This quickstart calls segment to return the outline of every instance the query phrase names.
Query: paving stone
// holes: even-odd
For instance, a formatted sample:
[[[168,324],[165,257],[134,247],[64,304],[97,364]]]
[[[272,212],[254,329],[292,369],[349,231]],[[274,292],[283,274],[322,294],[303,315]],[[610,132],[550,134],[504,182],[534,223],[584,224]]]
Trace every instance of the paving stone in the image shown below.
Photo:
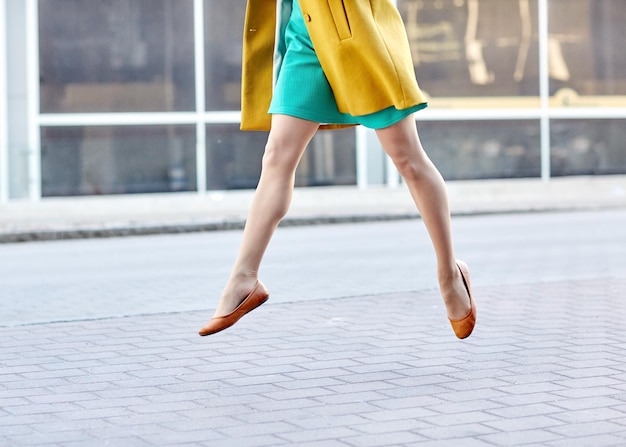
[[[392,411],[386,410],[381,410],[380,407],[374,407],[369,409],[369,411],[364,411],[361,415],[365,418],[377,422],[381,422],[398,421],[408,419],[414,419],[418,418],[421,420],[425,421],[425,418],[430,416],[435,418],[439,416],[436,412],[421,407],[398,409]]]
[[[241,424],[260,423],[265,423],[279,421],[286,421],[295,426],[299,425],[295,421],[309,418],[313,416],[313,414],[309,409],[314,407],[317,405],[305,406],[301,407],[295,404],[294,408],[277,409],[266,411],[257,411],[245,413],[241,412],[232,416],[240,422],[237,425],[241,427]],[[314,416],[317,418],[320,416]]]
[[[314,398],[321,402],[325,402],[325,398],[336,396],[329,390],[322,387],[306,387],[306,388],[291,390],[286,390],[263,393],[263,395],[271,399],[279,401],[284,401],[293,399],[310,398]]]
[[[438,413],[449,414],[465,413],[467,412],[489,410],[502,408],[502,404],[497,403],[486,399],[480,399],[482,400],[467,401],[460,403],[453,403],[447,402],[429,406],[426,408]]]
[[[308,388],[319,388],[324,387],[332,391],[333,387],[344,385],[343,381],[336,378],[328,377],[320,377],[318,378],[305,379],[295,380],[290,380],[280,381],[279,386],[287,390],[300,390]]]
[[[20,397],[16,397],[12,398],[3,398],[2,401],[2,408],[6,409],[7,407],[28,405],[29,403],[30,402],[25,399]]]
[[[623,400],[615,398],[614,396],[606,395],[602,395],[601,393],[597,393],[592,397],[580,396],[576,398],[564,399],[554,402],[553,405],[569,410],[573,410],[601,408],[614,407],[619,405],[623,405]]]
[[[287,409],[308,409],[310,412],[314,408],[324,407],[322,403],[312,398],[300,398],[284,400],[277,400],[265,398],[258,402],[254,402],[247,405],[248,407],[261,412],[268,412],[279,411]]]
[[[479,436],[480,438],[497,446],[517,446],[528,445],[532,446],[545,445],[550,442],[557,440],[562,440],[562,437],[548,431],[539,429],[532,429],[534,430],[513,431],[509,431]]]
[[[284,433],[280,433],[280,437],[296,445],[302,442],[312,442],[316,441],[323,445],[324,440],[333,439],[342,440],[351,443],[348,439],[360,434],[358,432],[350,428],[344,427],[332,427],[328,428],[309,429],[305,431],[301,430],[293,431]]]
[[[424,447],[450,447],[450,440],[447,439],[443,440],[433,440],[429,439],[419,442],[415,442],[407,444],[401,447],[425,446]],[[493,447],[495,444],[481,440],[477,438],[466,438],[462,441],[464,447]]]
[[[288,442],[275,436],[267,435],[262,436],[240,436],[240,437],[212,440],[195,444],[205,447],[268,447],[273,446],[280,447],[293,445]]]
[[[562,412],[562,409],[553,404],[537,403],[536,404],[520,405],[486,410],[488,413],[496,415],[500,417],[511,419],[514,418],[526,417],[536,415],[551,415],[558,419],[558,413]]]
[[[259,424],[247,424],[245,430],[245,436],[279,435],[280,437],[284,433],[291,433],[295,428],[293,425],[282,421],[277,421],[275,422],[270,422]],[[230,438],[240,436],[242,433],[241,427],[233,426],[235,427],[225,427],[218,429],[219,432]]]
[[[360,425],[355,424],[351,424],[352,428],[366,434],[383,434],[387,433],[391,434],[408,431],[415,432],[420,434],[426,428],[431,426],[424,422],[417,419],[402,419],[404,420],[379,422],[374,422],[364,423]]]
[[[392,434],[371,434],[345,438],[344,441],[348,442],[351,446],[360,447],[387,446],[395,446],[410,445],[425,440],[425,438],[415,433],[403,431]]]
[[[496,432],[496,430],[479,423],[471,423],[467,424],[459,424],[451,426],[431,426],[414,430],[417,433],[429,439],[435,440],[454,439],[478,439],[479,436]]]
[[[120,430],[125,431],[130,427],[151,425],[154,426],[160,426],[160,424],[164,424],[190,420],[182,411],[174,413],[155,413],[133,414],[127,410],[124,410],[120,415],[108,416],[104,417],[106,421],[120,428]],[[196,410],[197,415],[202,413]],[[227,410],[223,412],[227,414]]]
[[[593,377],[587,377],[583,378],[553,381],[557,384],[567,388],[582,388],[603,386],[607,387],[619,385],[623,384],[624,382],[618,379],[612,377],[602,376],[597,376]]]
[[[339,440],[324,440],[323,446],[326,447],[351,447],[350,444],[343,442]],[[319,441],[313,441],[309,442],[300,442],[297,447],[321,447]]]
[[[81,441],[87,444],[95,443],[95,440],[85,437],[83,433],[72,431],[65,431],[67,432],[49,433],[38,433],[26,435],[19,435],[11,437],[7,445],[26,446],[53,445],[59,445],[66,442],[76,441],[77,442]]]
[[[296,417],[291,420],[291,423],[297,427],[304,430],[313,429],[321,429],[337,427],[352,427],[356,429],[357,424],[360,427],[368,425],[372,422],[358,414],[332,415],[330,416],[309,414],[307,417]]]
[[[206,442],[211,442],[215,440],[219,440],[224,438],[221,434],[213,430],[205,429],[206,430],[186,431],[177,431],[168,433],[164,432],[153,434],[147,434],[140,437],[151,445],[165,445],[170,446],[175,445],[196,444]]]
[[[615,409],[611,408],[590,408],[592,409],[577,410],[559,413],[551,414],[551,417],[561,420],[570,424],[574,424],[595,421],[605,421],[620,418],[624,413],[618,408]]]
[[[425,395],[421,395],[419,396],[387,398],[369,399],[368,400],[373,402],[376,406],[390,410],[394,410],[407,408],[424,407],[424,408],[433,406],[443,401],[434,396]]]
[[[566,424],[556,427],[550,428],[550,431],[574,439],[594,436],[619,433],[624,433],[624,427],[618,424],[606,421],[595,421],[591,422],[571,424]]]
[[[561,421],[549,416],[541,415],[537,416],[518,417],[513,419],[497,418],[499,419],[486,419],[482,422],[486,425],[505,432],[512,431],[519,431],[530,430],[547,429],[549,428],[558,433],[559,431],[565,424]]]
[[[73,403],[64,402],[60,403],[57,403],[51,404],[30,404],[15,406],[8,406],[3,408],[6,412],[12,415],[25,415],[48,414],[63,412],[79,411],[80,407]]]
[[[604,435],[599,436],[570,438],[562,439],[558,441],[544,443],[546,447],[595,447],[599,446],[606,447],[623,447],[626,436]]]

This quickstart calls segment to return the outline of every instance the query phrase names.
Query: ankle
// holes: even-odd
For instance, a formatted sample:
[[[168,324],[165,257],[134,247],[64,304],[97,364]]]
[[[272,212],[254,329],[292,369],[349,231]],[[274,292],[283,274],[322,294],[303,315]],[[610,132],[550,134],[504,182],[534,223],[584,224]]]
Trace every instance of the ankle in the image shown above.
[[[235,295],[239,295],[248,293],[257,281],[257,274],[250,272],[232,272],[225,287],[225,292],[227,291]]]
[[[439,285],[442,290],[449,288],[454,286],[455,282],[460,278],[460,273],[456,263],[449,265],[440,265],[437,272]]]
[[[234,284],[242,282],[247,282],[258,279],[256,272],[240,271],[232,271],[229,277],[228,282]]]

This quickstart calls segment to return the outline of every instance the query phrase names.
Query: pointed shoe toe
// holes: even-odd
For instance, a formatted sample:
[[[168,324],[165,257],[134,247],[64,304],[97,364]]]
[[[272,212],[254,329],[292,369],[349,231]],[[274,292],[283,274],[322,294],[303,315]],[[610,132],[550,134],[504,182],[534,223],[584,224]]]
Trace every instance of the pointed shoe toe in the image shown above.
[[[258,280],[256,284],[252,290],[242,301],[237,308],[227,315],[212,318],[205,326],[200,329],[199,335],[204,336],[214,334],[230,327],[245,315],[258,307],[267,301],[269,297],[269,294],[265,286]]]
[[[469,270],[467,264],[461,260],[457,260],[457,265],[461,274],[464,284],[469,296],[471,308],[465,316],[459,319],[449,319],[454,332],[458,339],[464,339],[470,336],[475,326],[477,313],[475,303],[471,289]]]

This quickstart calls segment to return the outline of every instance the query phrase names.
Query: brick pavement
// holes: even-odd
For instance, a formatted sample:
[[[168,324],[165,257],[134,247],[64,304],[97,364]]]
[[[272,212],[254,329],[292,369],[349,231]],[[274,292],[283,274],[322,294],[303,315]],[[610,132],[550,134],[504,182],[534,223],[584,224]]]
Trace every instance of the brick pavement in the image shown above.
[[[208,314],[188,312],[0,328],[0,446],[229,446],[370,447],[379,446],[532,446],[626,446],[626,370],[624,336],[626,279],[612,278],[476,287],[480,325],[467,341],[454,340],[436,291],[428,291],[289,303],[268,303],[225,332],[205,339],[194,334]]]

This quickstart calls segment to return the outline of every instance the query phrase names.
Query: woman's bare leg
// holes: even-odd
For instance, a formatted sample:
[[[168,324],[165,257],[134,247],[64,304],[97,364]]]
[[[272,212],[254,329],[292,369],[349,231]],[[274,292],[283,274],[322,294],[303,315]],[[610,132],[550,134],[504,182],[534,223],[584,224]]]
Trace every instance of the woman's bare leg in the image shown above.
[[[253,288],[258,278],[259,266],[273,234],[280,221],[287,212],[291,201],[294,184],[296,168],[306,147],[318,128],[319,124],[284,115],[273,115],[271,129],[263,158],[261,176],[249,212],[243,234],[239,252],[224,290],[214,316],[221,316],[230,313]]]
[[[439,172],[428,157],[420,142],[413,115],[385,129],[377,130],[377,135],[383,147],[403,177],[425,224],[433,244],[437,260],[438,279],[449,319],[463,318],[470,310],[470,302],[456,263],[452,243],[449,205],[445,184]]]

